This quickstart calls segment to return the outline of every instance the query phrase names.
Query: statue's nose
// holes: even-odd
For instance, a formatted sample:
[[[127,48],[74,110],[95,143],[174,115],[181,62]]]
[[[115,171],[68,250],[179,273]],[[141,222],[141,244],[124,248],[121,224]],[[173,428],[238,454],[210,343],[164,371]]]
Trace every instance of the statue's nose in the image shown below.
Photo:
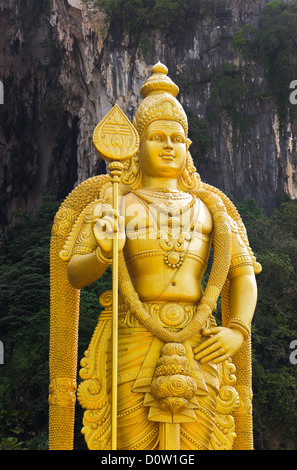
[[[164,148],[165,148],[169,149],[167,148],[173,149],[172,141],[171,140],[169,136],[167,136],[165,141]]]

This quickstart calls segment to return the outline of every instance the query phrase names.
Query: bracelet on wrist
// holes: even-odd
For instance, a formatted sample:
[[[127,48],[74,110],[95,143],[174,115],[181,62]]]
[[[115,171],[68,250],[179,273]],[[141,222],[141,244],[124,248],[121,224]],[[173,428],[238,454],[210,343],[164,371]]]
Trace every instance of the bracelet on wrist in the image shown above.
[[[243,335],[245,340],[250,337],[251,331],[250,326],[244,321],[240,319],[236,318],[232,319],[231,319],[228,325],[229,328],[232,328],[237,329],[242,332]]]
[[[98,246],[96,250],[95,249],[95,254],[97,259],[101,264],[105,264],[110,265],[112,264],[112,258],[108,258],[103,255],[100,247]]]

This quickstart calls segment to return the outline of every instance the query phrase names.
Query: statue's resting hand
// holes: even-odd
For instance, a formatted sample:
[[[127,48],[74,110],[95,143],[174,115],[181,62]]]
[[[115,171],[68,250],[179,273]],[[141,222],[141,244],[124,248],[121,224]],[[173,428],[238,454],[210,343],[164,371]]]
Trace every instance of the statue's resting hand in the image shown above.
[[[194,350],[195,359],[203,363],[211,361],[215,364],[222,362],[235,354],[240,348],[244,340],[243,334],[239,330],[222,327],[216,327],[214,328],[202,330],[202,335],[207,338],[197,347]]]
[[[96,221],[93,225],[93,233],[95,238],[98,245],[101,249],[104,256],[108,258],[112,258],[113,241],[115,231],[118,233],[118,250],[121,251],[123,250],[125,243],[125,224],[124,217],[122,216],[109,205],[102,205]]]

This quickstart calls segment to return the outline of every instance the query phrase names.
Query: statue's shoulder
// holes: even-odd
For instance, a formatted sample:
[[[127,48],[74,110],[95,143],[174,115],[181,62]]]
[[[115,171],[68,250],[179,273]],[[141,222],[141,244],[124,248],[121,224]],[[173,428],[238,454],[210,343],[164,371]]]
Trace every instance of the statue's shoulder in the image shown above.
[[[218,211],[223,211],[227,213],[227,219],[231,228],[232,232],[239,233],[240,230],[245,232],[245,228],[239,213],[236,208],[234,204],[228,196],[222,191],[215,187],[208,184],[202,183],[200,189],[200,196],[210,213],[214,213]]]
[[[127,193],[123,196],[124,203],[125,201],[125,206],[128,207],[134,204],[139,204],[139,200],[136,195],[133,191],[131,191]]]
[[[213,204],[217,206],[218,209],[223,209],[224,208],[231,219],[235,222],[242,223],[241,218],[234,204],[228,196],[221,190],[213,186],[203,182],[200,187],[200,195],[204,194],[203,198],[207,205]]]
[[[250,246],[247,233],[246,228],[238,211],[235,205],[227,195],[222,191],[215,187],[205,183],[201,183],[200,189],[205,195],[212,196],[208,199],[212,199],[212,203],[217,205],[223,207],[226,212],[228,216],[228,220],[232,231],[235,235],[236,238],[240,237],[240,242],[243,242],[246,247],[252,261],[255,273],[257,274],[261,272],[262,268],[260,264],[258,263],[254,254]],[[207,201],[207,197],[203,200]]]
[[[207,204],[201,199],[199,199],[199,204],[198,208],[199,220],[201,223],[202,232],[207,235],[211,233],[213,229],[213,220],[210,209],[209,208]]]
[[[65,261],[70,259],[75,244],[84,224],[91,222],[92,218],[96,217],[96,213],[98,210],[98,206],[111,185],[110,179],[110,175],[99,175],[88,179],[78,185],[67,197],[60,207],[59,211],[56,215],[52,232],[52,246],[58,245],[56,249],[58,249],[60,258]]]
[[[112,205],[113,196],[113,192],[112,185],[111,181],[109,179],[100,189],[96,198],[89,203],[83,210],[80,215],[80,218],[83,220],[84,224],[89,224],[94,219],[98,216],[102,209],[102,206]]]

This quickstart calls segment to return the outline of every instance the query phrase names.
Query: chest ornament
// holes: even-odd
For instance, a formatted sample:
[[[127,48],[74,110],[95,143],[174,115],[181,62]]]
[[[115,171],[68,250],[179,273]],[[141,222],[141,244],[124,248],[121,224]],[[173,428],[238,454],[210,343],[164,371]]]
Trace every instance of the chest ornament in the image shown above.
[[[192,238],[196,223],[194,219],[198,220],[199,210],[195,218],[195,207],[197,199],[195,195],[191,195],[190,202],[178,206],[175,202],[180,201],[186,202],[189,195],[177,196],[172,196],[172,194],[158,194],[157,198],[149,197],[145,193],[138,191],[134,193],[145,207],[150,220],[152,220],[156,230],[160,248],[164,251],[164,262],[169,268],[176,269],[182,266]],[[161,223],[160,213],[166,215]],[[156,202],[156,199],[162,200],[162,197],[166,201]]]

